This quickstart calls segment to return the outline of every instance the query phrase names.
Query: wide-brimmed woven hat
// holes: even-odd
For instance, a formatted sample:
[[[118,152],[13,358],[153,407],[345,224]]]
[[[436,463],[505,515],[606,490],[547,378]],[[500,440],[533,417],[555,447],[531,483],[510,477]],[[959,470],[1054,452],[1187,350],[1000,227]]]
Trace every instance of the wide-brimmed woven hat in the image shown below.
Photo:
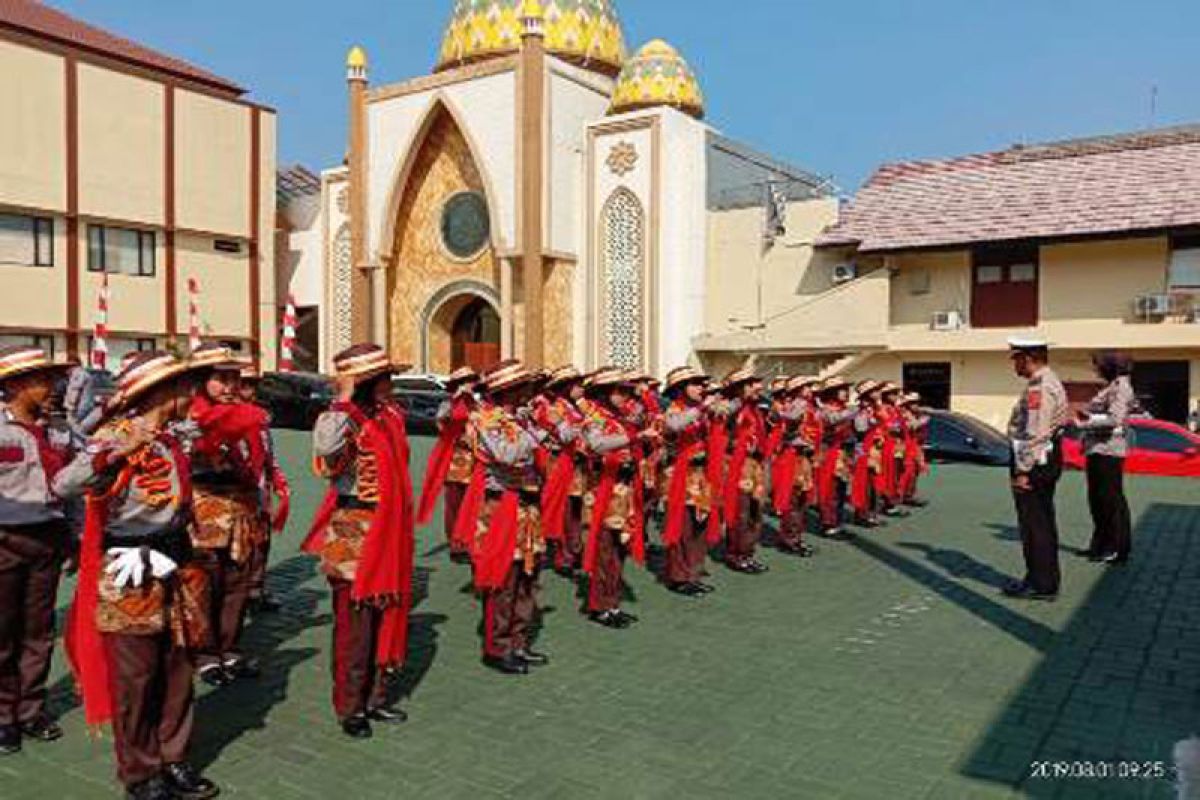
[[[383,348],[374,344],[359,344],[346,349],[334,356],[333,363],[336,378],[351,378],[357,383],[362,383],[384,374],[393,374],[406,372],[412,369],[411,365],[393,363]]]
[[[607,366],[599,369],[587,378],[585,386],[590,389],[595,389],[619,386],[632,387],[636,380],[636,376],[624,369],[613,366]]]
[[[748,367],[737,369],[725,377],[723,384],[726,390],[746,384],[762,380]]]
[[[170,353],[161,351],[144,351],[137,354],[123,362],[124,366],[116,377],[116,389],[106,408],[110,412],[122,409],[151,389],[190,373],[200,372],[211,367],[190,360],[184,361]]]
[[[557,368],[550,373],[546,386],[552,389],[578,382],[583,380],[583,376],[575,366],[568,365]]]
[[[786,387],[789,381],[789,376],[775,376],[769,383],[768,387],[771,392],[787,391]]]
[[[481,378],[482,387],[485,392],[494,393],[518,387],[533,382],[536,378],[535,374],[529,371],[519,360],[511,359],[500,362],[485,372]]]
[[[255,364],[254,360],[248,357],[242,356],[236,358],[238,366],[240,378],[244,381],[252,381],[261,379],[262,375],[260,368]]]
[[[884,395],[891,394],[902,394],[903,392],[901,387],[889,381],[881,384],[880,389],[880,393]]]
[[[796,376],[789,379],[785,386],[786,391],[792,392],[796,392],[808,387],[820,384],[821,382],[818,378],[805,376]]]
[[[828,393],[842,389],[850,388],[852,384],[845,377],[835,376],[826,379],[820,383],[818,391],[822,394]]]
[[[878,391],[883,385],[878,381],[868,379],[855,384],[853,388],[858,395],[866,395]]]
[[[204,343],[192,352],[188,360],[189,364],[196,369],[206,369],[241,372],[245,362],[237,356],[231,348],[217,343]]]
[[[447,378],[445,385],[448,390],[453,390],[463,385],[471,383],[477,383],[480,378],[479,374],[472,366],[463,366],[453,371]]]
[[[667,373],[665,384],[665,390],[669,392],[677,388],[690,383],[707,383],[711,378],[690,366],[682,366],[674,369]]]
[[[916,392],[910,392],[902,396],[902,404],[904,405],[919,404],[922,399],[920,394]]]
[[[0,348],[0,382],[22,375],[45,371],[56,371],[68,369],[70,365],[53,361],[41,348],[19,345]]]

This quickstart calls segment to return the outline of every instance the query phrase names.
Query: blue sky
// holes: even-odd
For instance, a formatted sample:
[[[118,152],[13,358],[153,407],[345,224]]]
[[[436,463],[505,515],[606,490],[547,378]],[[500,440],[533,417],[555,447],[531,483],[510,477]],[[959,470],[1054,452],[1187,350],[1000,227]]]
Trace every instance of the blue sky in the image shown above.
[[[676,45],[696,68],[706,93],[710,122],[727,134],[835,180],[846,190],[854,190],[881,161],[968,153],[1026,142],[1200,121],[1200,3],[1190,0],[745,0],[616,0],[631,48],[660,35]],[[373,83],[387,83],[429,72],[452,0],[48,0],[70,13],[194,62],[252,88],[254,97],[280,110],[281,118],[280,160],[319,168],[339,162],[344,146],[344,54],[351,44],[362,43],[371,55]],[[1157,112],[1151,116],[1151,95],[1157,86]]]

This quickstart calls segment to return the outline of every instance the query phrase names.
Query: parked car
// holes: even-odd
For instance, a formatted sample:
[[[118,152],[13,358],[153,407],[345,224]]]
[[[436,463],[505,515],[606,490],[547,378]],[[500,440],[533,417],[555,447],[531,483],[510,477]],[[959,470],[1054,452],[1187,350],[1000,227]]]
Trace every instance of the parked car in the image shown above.
[[[449,396],[442,378],[428,374],[403,374],[393,378],[394,397],[405,407],[408,433],[423,435],[432,435],[437,433],[436,417],[439,407]]]
[[[1180,477],[1200,477],[1200,437],[1177,424],[1149,418],[1136,418],[1129,421],[1128,427],[1129,449],[1125,467],[1127,473],[1137,474]],[[1070,468],[1085,469],[1086,462],[1082,444],[1082,433],[1078,427],[1070,426],[1063,442],[1064,463]]]
[[[1012,455],[1010,444],[1003,434],[983,421],[961,413],[931,410],[927,442],[925,448],[929,460],[948,462],[963,462],[997,466],[1010,466]]]
[[[273,372],[264,375],[257,390],[257,402],[270,413],[274,427],[297,430],[311,430],[319,415],[327,409],[335,397],[334,387],[326,376],[313,373],[292,372],[286,373]]]

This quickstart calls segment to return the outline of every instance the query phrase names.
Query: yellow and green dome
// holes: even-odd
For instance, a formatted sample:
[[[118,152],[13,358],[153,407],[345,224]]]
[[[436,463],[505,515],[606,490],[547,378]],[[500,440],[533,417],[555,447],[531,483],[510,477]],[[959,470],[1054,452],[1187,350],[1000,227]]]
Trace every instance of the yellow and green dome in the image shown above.
[[[622,68],[625,56],[624,38],[619,20],[610,0],[542,0],[546,48],[549,53],[582,66],[613,76]],[[455,0],[454,10],[443,39],[437,69],[442,70],[493,57],[514,53],[520,49],[524,0]]]
[[[618,114],[650,107],[669,106],[700,119],[704,117],[704,99],[698,80],[692,69],[675,48],[660,38],[648,43],[624,64],[616,83],[610,113]]]

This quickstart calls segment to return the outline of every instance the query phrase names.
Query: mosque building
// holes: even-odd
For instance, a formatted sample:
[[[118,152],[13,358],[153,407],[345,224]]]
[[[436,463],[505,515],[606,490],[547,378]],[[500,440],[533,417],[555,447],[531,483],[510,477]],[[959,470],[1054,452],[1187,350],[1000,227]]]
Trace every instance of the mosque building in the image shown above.
[[[281,251],[302,315],[316,315],[318,367],[325,367],[334,352],[364,338],[385,344],[395,359],[436,374],[467,363],[481,368],[507,356],[550,367],[571,361],[586,368],[609,363],[659,374],[687,361],[721,361],[722,353],[697,354],[693,342],[762,326],[781,294],[794,301],[795,287],[785,287],[817,253],[810,244],[837,217],[838,203],[830,182],[728,139],[705,122],[705,100],[698,75],[674,46],[656,38],[629,55],[614,0],[455,0],[432,73],[395,84],[371,84],[367,52],[355,47],[347,58],[349,106],[346,164],[323,172],[299,220]]]

